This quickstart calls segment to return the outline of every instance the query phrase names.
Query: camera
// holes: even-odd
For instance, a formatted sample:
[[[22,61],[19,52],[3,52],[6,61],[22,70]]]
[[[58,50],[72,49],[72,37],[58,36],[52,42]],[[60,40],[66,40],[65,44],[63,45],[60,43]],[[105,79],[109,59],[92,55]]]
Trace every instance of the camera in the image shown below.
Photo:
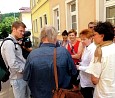
[[[21,45],[26,47],[27,48],[33,47],[32,46],[32,45],[29,35],[30,37],[31,33],[30,31],[25,31],[24,33],[24,37],[21,39],[22,43]]]

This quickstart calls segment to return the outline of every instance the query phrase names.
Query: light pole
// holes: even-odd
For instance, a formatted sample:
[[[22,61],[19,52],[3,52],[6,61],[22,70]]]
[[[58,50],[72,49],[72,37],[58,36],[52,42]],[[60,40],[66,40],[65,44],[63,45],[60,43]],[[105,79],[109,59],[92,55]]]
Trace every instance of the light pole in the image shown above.
[[[16,22],[15,12],[14,14],[14,19]]]

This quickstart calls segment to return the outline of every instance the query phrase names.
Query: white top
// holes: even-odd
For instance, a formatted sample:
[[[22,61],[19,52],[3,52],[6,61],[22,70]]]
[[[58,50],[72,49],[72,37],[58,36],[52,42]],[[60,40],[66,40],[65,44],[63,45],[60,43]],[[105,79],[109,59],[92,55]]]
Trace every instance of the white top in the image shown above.
[[[102,47],[102,60],[100,64],[99,62],[97,63],[92,62],[95,60],[91,60],[93,61],[91,62],[89,68],[85,71],[92,74],[96,77],[99,78],[99,81],[95,88],[94,95],[94,97],[92,98],[115,98],[115,45],[114,43],[108,46]]]
[[[80,66],[81,65],[80,67],[79,65],[80,75],[80,84],[82,88],[85,87],[94,87],[93,83],[91,81],[91,75],[85,72],[85,71],[88,67],[90,63],[93,56],[94,56],[94,52],[96,48],[96,45],[93,43],[92,43],[87,47],[85,47],[83,54],[81,58]]]

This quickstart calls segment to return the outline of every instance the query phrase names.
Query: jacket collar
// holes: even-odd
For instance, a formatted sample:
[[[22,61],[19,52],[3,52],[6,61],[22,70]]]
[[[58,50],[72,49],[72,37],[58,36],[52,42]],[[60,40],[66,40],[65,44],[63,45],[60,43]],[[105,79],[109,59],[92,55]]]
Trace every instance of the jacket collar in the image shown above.
[[[56,45],[52,43],[42,43],[40,47],[56,47]]]

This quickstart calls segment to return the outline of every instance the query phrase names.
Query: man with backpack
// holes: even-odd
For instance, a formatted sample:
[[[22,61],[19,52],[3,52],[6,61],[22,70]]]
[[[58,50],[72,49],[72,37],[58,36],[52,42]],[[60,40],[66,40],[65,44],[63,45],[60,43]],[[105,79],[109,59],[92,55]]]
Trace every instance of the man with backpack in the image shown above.
[[[23,56],[22,54],[22,50],[19,44],[18,45],[18,40],[21,38],[23,38],[26,26],[23,22],[19,21],[15,21],[12,25],[12,33],[7,37],[12,39],[13,40],[8,40],[4,41],[4,42],[1,48],[1,53],[4,61],[7,66],[8,68],[9,66],[10,74],[10,84],[12,85],[14,97],[17,98],[29,98],[29,90],[27,84],[23,79],[23,72],[25,65],[26,61]]]

